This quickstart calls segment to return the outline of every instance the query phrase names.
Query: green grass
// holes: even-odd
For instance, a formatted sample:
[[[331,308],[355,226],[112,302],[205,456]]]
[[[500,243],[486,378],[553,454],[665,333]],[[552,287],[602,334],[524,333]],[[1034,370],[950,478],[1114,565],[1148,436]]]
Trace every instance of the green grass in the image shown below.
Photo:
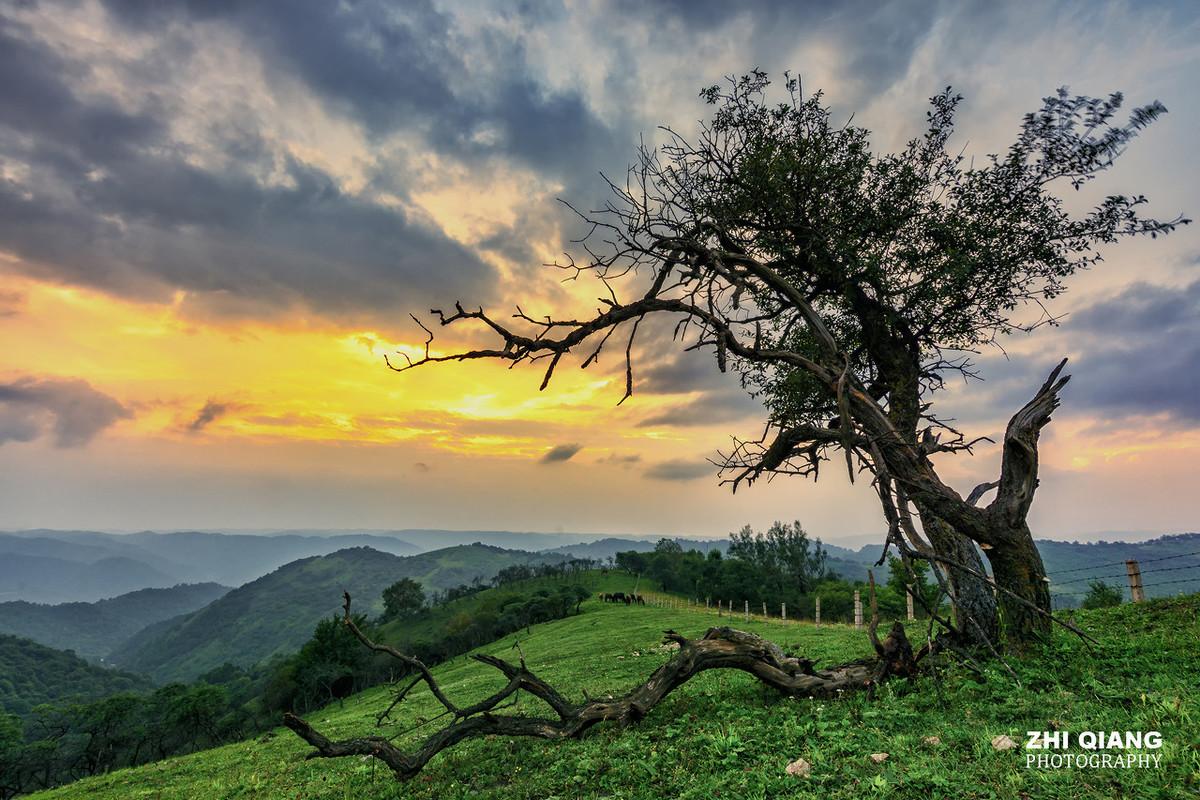
[[[953,667],[940,678],[886,684],[873,701],[860,694],[833,701],[782,699],[742,673],[721,670],[702,674],[667,698],[641,723],[626,730],[600,725],[581,741],[477,740],[437,756],[417,779],[402,785],[372,759],[304,760],[308,747],[284,729],[255,740],[87,780],[42,794],[38,798],[304,798],[318,800],[350,798],[704,798],[1031,798],[1195,797],[1200,783],[1199,598],[1193,597],[1077,614],[1078,623],[1103,643],[1094,653],[1072,636],[1059,632],[1042,653],[1013,663],[1022,683],[1018,686],[997,666],[988,666],[984,681]],[[717,621],[715,615],[695,610],[611,606],[588,600],[583,615],[540,625],[520,641],[531,668],[577,699],[622,693],[670,656],[658,643],[666,627],[696,637]],[[1073,730],[1160,730],[1164,738],[1161,769],[1040,771],[1024,768],[1024,750],[993,751],[991,737],[1005,733],[1023,744],[1025,731],[1058,727]],[[866,636],[847,627],[734,619],[737,624],[829,664],[867,654]],[[373,715],[388,702],[387,690],[379,687],[309,717],[321,731],[336,737],[373,732]],[[434,669],[448,694],[461,701],[479,698],[501,686],[498,673],[461,656]],[[395,733],[438,711],[426,692],[408,702]],[[801,756],[813,765],[810,778],[785,775],[785,765]],[[480,650],[515,657],[511,635]],[[541,704],[523,697],[520,709],[533,713]],[[868,756],[879,751],[891,756],[878,766]],[[930,747],[922,739],[939,736],[942,744]]]

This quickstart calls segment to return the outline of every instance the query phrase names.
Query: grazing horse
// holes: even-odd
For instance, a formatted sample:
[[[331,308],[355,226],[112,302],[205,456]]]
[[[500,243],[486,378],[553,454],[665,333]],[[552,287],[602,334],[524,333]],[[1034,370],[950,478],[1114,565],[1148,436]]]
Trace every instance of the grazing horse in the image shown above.
[[[597,596],[601,602],[609,602],[610,596],[608,593],[601,593]]]
[[[626,596],[623,592],[617,592],[609,595],[611,602],[617,603],[624,602],[628,603]]]
[[[634,595],[634,599],[637,605],[644,606],[645,604],[644,598],[639,594]]]

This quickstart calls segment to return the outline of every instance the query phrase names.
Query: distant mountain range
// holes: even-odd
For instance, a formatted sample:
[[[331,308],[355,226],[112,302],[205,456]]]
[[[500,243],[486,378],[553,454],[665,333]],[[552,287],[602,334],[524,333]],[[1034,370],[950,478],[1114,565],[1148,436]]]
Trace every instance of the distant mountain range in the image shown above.
[[[405,576],[420,581],[427,590],[443,589],[495,575],[501,569],[511,565],[563,560],[563,556],[507,550],[475,543],[401,558],[366,547],[349,548],[327,555],[297,560],[229,592],[203,609],[148,626],[108,656],[108,661],[121,668],[150,675],[159,681],[190,680],[227,662],[247,667],[276,655],[290,653],[307,641],[320,619],[340,612],[343,590],[354,596],[356,610],[373,615],[382,611],[382,590]]]
[[[202,608],[229,591],[229,587],[213,583],[200,584],[184,584],[165,589],[153,588],[143,589],[92,603],[77,602],[54,605],[38,604],[22,601],[0,603],[0,632],[30,639],[47,646],[65,650],[73,650],[81,656],[100,661],[115,648],[149,625]]]
[[[0,534],[0,601],[21,600],[38,603],[92,602],[144,588],[166,588],[182,583],[216,583],[228,586],[242,585],[296,559],[327,554],[350,547],[368,546],[376,550],[402,556],[419,553],[423,549],[396,537],[359,534],[336,536],[288,535],[262,536],[198,532],[113,534],[85,531],[31,530]]]

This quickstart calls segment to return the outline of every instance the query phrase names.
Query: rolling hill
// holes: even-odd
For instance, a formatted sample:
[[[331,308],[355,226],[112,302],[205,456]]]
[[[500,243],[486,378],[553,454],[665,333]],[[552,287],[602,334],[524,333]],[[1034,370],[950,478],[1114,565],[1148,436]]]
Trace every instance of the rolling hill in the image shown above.
[[[342,591],[350,591],[359,610],[377,615],[382,610],[381,595],[383,589],[405,576],[421,582],[427,590],[442,589],[469,582],[476,577],[488,578],[509,564],[545,562],[548,556],[476,545],[459,546],[408,557],[399,557],[364,547],[342,550],[329,555],[297,560],[232,591],[200,610],[150,626],[108,656],[110,662],[124,669],[148,674],[160,681],[191,679],[226,662],[249,666],[276,655],[295,651],[310,637],[317,621],[340,610]]]
[[[234,796],[254,800],[404,797],[416,800],[516,800],[520,798],[690,798],[794,797],[860,800],[864,797],[1045,797],[1098,800],[1114,797],[1182,797],[1194,795],[1194,720],[1200,708],[1193,684],[1200,656],[1195,645],[1200,598],[1192,597],[1079,613],[1074,620],[1101,643],[1095,649],[1058,629],[1044,651],[1010,662],[1019,684],[997,663],[986,664],[982,675],[949,663],[939,676],[889,684],[869,699],[864,693],[826,701],[795,701],[765,691],[750,675],[716,669],[693,678],[632,727],[599,724],[580,740],[476,739],[436,756],[417,779],[399,785],[384,766],[367,759],[304,760],[309,748],[287,730],[163,762],[92,778],[32,797],[43,800]],[[624,693],[671,656],[660,644],[664,628],[695,637],[718,620],[701,609],[629,608],[588,600],[581,615],[539,625],[519,639],[527,666],[575,701]],[[1163,732],[1162,769],[1027,770],[1024,750],[996,751],[990,739],[1003,734],[1022,742],[1026,730],[1042,730],[1055,723],[1075,730],[1157,730]],[[381,732],[374,717],[390,703],[394,689],[379,686],[312,714],[313,724],[329,736],[387,735],[409,749],[435,729],[412,725],[443,710],[423,688],[416,691]],[[866,636],[848,626],[738,620],[738,625],[798,652],[833,664],[868,653]],[[485,697],[505,684],[498,672],[465,656],[432,669],[453,700],[463,704]],[[522,692],[516,706],[502,713],[550,714],[546,705]],[[475,651],[515,661],[514,635]],[[799,757],[812,764],[808,777],[788,775],[786,765]],[[881,764],[869,756],[887,752]]]
[[[72,652],[50,648],[28,639],[0,634],[0,708],[18,716],[27,716],[35,706],[44,703],[72,700],[96,700],[122,691],[134,691],[149,688],[149,682],[143,677],[98,666],[82,659]]]
[[[194,611],[210,603],[229,591],[229,587],[207,582],[203,584],[183,584],[168,588],[143,589],[92,603],[79,602],[50,605],[19,601],[0,603],[0,632],[27,638],[53,648],[75,651],[80,656],[100,661],[115,648],[146,627],[157,622]]]

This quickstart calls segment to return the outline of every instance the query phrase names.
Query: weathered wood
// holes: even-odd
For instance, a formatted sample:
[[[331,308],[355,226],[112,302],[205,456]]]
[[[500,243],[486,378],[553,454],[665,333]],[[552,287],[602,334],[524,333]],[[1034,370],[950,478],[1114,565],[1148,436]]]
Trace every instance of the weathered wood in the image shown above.
[[[453,721],[428,737],[415,750],[406,752],[384,736],[369,736],[333,741],[298,716],[286,713],[282,723],[315,749],[306,758],[368,756],[383,761],[401,781],[415,777],[435,755],[468,739],[493,736],[533,737],[550,740],[576,738],[598,723],[613,722],[624,725],[638,722],[673,691],[699,673],[713,669],[734,669],[746,672],[786,696],[831,698],[850,691],[869,689],[890,676],[913,676],[927,648],[915,656],[900,624],[896,624],[885,641],[880,642],[874,633],[879,620],[874,601],[870,638],[878,658],[864,659],[817,671],[811,659],[787,654],[777,645],[754,634],[726,627],[711,627],[700,639],[690,640],[671,630],[665,631],[663,642],[679,649],[645,681],[622,696],[574,704],[527,668],[523,656],[517,666],[493,655],[477,654],[471,658],[498,670],[507,682],[486,699],[468,706],[457,706],[446,696],[424,663],[391,647],[375,643],[357,627],[350,616],[350,596],[345,595],[343,624],[367,647],[398,659],[418,675],[408,689],[423,681]],[[520,690],[546,703],[553,715],[543,717],[511,716],[492,713]]]
[[[1135,603],[1140,603],[1145,601],[1139,563],[1133,559],[1125,561],[1126,565],[1132,600]]]

